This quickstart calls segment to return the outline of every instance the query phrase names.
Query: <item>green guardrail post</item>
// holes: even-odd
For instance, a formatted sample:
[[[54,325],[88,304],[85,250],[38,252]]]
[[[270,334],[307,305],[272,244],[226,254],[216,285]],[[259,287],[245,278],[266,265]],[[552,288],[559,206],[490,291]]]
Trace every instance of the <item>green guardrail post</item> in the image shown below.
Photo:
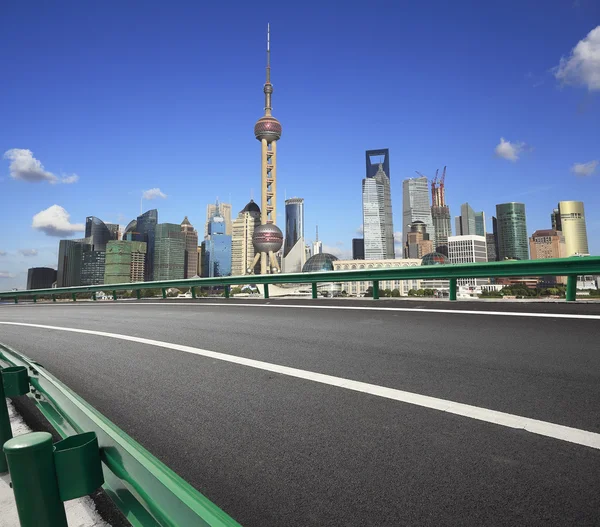
[[[14,303],[17,304],[18,304],[18,299],[15,295],[14,299]]]
[[[229,285],[225,285],[224,290],[225,297],[226,299],[230,298],[230,287]]]
[[[372,298],[375,300],[379,299],[379,282],[378,280],[374,280],[373,282],[372,289]]]
[[[56,302],[56,295],[51,295],[52,297],[52,301],[55,302]]]
[[[269,298],[269,292],[268,285],[266,282],[264,285],[264,298],[267,299]]]
[[[113,300],[116,301],[117,301],[117,295],[116,290],[113,290]]]
[[[137,289],[136,292],[136,294],[137,300],[141,300],[141,289]]]
[[[7,460],[21,527],[68,527],[64,506],[60,497],[54,461],[54,448],[51,434],[44,432],[35,432],[17,436],[4,444],[4,450]]]
[[[457,278],[453,278],[449,280],[449,289],[450,287],[449,296],[449,300],[454,301],[458,300],[457,299]]]
[[[33,299],[33,303],[37,303],[37,298],[34,294]]]
[[[165,299],[167,298],[166,288],[162,288],[162,298]]]
[[[92,293],[91,297],[93,301],[97,301],[97,299],[96,292],[92,292]]]
[[[76,300],[76,293],[72,293],[72,301],[75,302]]]
[[[2,376],[0,373],[0,446],[4,445],[8,441],[12,438],[12,433],[6,400]],[[0,454],[0,473],[7,472],[8,468],[6,458],[3,451]]]
[[[194,286],[193,285],[190,289],[193,300],[194,299],[198,298],[196,296],[196,290]]]
[[[312,288],[312,298],[315,299],[318,297],[317,288],[317,284],[318,283],[314,282],[312,284],[311,290]]]
[[[576,296],[577,276],[575,275],[568,275],[567,278],[566,301],[576,301]]]

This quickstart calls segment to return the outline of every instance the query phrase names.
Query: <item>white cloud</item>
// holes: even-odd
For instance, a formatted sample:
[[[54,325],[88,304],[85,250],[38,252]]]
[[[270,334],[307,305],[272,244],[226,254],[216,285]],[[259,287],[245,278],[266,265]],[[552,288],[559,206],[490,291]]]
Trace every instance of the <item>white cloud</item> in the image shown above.
[[[36,183],[46,181],[52,184],[60,183],[69,184],[77,182],[79,178],[76,174],[59,177],[45,169],[41,162],[33,156],[33,151],[26,149],[10,149],[4,153],[4,158],[10,161],[9,169],[10,175],[13,179]]]
[[[344,243],[339,241],[333,246],[323,244],[323,252],[331,254],[337,257],[338,259],[343,260],[351,259],[352,257],[351,251],[344,248]]]
[[[0,270],[0,279],[5,278],[15,278],[16,275],[7,271]]]
[[[364,233],[364,226],[362,225],[356,229],[356,234],[363,235]]]
[[[2,250],[0,250],[0,256],[6,256],[7,254],[7,252]]]
[[[501,136],[500,142],[495,148],[495,152],[496,156],[515,162],[519,159],[519,155],[527,148],[526,144],[522,142],[516,142],[512,143]]]
[[[587,87],[589,91],[600,91],[600,25],[590,31],[586,37],[578,42],[567,58],[562,57],[559,64],[554,70],[554,74],[557,79],[566,84],[577,85],[583,85]]]
[[[36,249],[19,249],[18,252],[23,256],[28,257],[32,257],[37,255],[38,254],[38,250]]]
[[[167,195],[160,190],[160,188],[154,188],[143,191],[143,199],[147,200],[151,200],[159,198],[166,199]]]
[[[70,214],[62,207],[55,204],[48,208],[38,213],[33,217],[32,226],[34,229],[39,230],[50,236],[65,237],[71,236],[78,232],[85,231],[84,224],[70,224]]]
[[[600,161],[596,160],[591,161],[586,163],[575,163],[571,168],[571,172],[579,176],[590,176],[595,170],[600,163]]]

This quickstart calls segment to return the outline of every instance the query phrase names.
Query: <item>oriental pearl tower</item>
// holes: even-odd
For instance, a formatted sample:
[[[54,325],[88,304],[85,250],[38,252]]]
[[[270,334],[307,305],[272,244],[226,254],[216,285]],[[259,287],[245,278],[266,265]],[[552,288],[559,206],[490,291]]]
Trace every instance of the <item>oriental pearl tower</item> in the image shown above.
[[[254,129],[255,138],[261,142],[261,225],[255,228],[253,236],[253,245],[256,253],[252,268],[253,270],[260,259],[261,274],[280,272],[279,265],[274,255],[280,249],[283,243],[283,235],[280,229],[275,225],[276,217],[276,146],[282,132],[282,127],[279,121],[272,115],[271,98],[273,87],[270,81],[270,28],[268,24],[267,39],[267,52],[266,81],[264,85],[265,103],[265,114],[256,123]]]

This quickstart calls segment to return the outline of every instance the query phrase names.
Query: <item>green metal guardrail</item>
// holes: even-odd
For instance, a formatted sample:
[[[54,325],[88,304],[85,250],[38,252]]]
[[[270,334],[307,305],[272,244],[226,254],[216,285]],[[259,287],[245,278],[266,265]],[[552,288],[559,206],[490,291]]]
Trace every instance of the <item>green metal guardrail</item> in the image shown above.
[[[457,279],[467,278],[518,277],[554,276],[568,276],[566,300],[574,302],[576,295],[576,278],[580,275],[591,275],[600,274],[600,256],[588,256],[554,259],[437,265],[396,268],[350,270],[304,273],[231,276],[224,277],[97,285],[46,289],[0,292],[0,299],[13,299],[17,302],[18,298],[29,297],[35,301],[39,296],[48,296],[60,294],[71,294],[74,301],[77,293],[91,293],[94,299],[97,291],[111,291],[116,301],[117,291],[130,290],[138,292],[138,299],[142,289],[162,289],[164,298],[168,288],[187,287],[192,288],[192,296],[195,297],[195,288],[200,287],[225,286],[225,296],[229,298],[229,289],[230,285],[265,284],[264,294],[268,299],[268,284],[313,283],[312,296],[316,298],[316,288],[314,284],[328,282],[373,281],[373,298],[379,298],[379,280],[439,279],[437,280],[450,280],[450,300],[456,300]]]
[[[13,367],[26,367],[29,374],[28,379],[31,390],[28,396],[33,400],[44,415],[63,438],[71,437],[86,432],[95,432],[100,450],[105,491],[131,524],[135,527],[181,527],[185,526],[204,527],[241,527],[240,525],[151,454],[37,363],[5,345],[0,344],[0,362]]]

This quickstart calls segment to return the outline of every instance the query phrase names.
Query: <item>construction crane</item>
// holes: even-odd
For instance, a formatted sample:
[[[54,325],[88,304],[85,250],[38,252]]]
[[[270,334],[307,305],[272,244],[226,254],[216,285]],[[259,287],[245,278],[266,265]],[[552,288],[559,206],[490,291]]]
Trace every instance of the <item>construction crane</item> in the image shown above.
[[[414,171],[421,177],[423,177],[427,178],[428,177],[418,171]]]

